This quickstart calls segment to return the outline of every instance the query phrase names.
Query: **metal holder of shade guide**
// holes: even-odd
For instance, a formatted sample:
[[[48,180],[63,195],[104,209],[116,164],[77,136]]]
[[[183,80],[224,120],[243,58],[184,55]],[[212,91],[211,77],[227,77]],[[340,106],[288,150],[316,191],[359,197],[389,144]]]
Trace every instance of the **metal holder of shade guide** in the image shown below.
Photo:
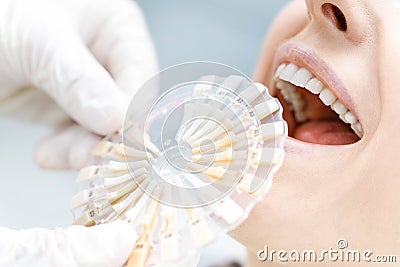
[[[283,142],[287,134],[287,127],[282,118],[282,108],[279,102],[270,96],[264,86],[253,83],[235,70],[222,65],[217,65],[217,70],[224,69],[224,75],[190,76],[185,79],[175,79],[160,89],[160,84],[166,84],[164,78],[194,67],[188,63],[162,72],[146,84],[133,100],[127,115],[123,132],[107,138],[98,144],[93,151],[94,160],[92,165],[81,170],[77,181],[89,186],[72,199],[72,208],[80,214],[74,223],[89,226],[111,222],[115,220],[127,220],[139,231],[137,243],[127,263],[128,267],[157,266],[180,266],[202,248],[214,241],[218,236],[238,226],[248,215],[254,205],[263,198],[270,188],[273,174],[277,171],[283,160]],[[143,100],[152,91],[157,92],[151,101]],[[213,69],[206,65],[204,69]]]

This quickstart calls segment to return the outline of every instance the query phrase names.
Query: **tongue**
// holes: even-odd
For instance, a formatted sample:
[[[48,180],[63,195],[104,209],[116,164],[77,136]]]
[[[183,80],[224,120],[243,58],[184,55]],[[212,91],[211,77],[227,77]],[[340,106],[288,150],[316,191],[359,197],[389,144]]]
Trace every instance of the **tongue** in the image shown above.
[[[352,132],[350,128],[342,122],[335,120],[321,120],[317,121],[312,121],[305,123],[301,125],[296,127],[293,137],[301,141],[315,144],[328,145],[342,145],[353,144],[359,140],[358,136]]]

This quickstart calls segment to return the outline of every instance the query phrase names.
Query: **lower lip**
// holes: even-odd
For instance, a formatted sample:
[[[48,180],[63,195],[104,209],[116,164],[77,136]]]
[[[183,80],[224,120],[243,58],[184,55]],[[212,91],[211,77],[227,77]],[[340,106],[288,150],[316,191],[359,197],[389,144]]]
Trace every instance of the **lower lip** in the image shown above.
[[[321,151],[333,151],[348,148],[354,145],[355,144],[347,145],[325,145],[315,144],[303,142],[291,137],[288,137],[285,142],[284,146],[284,150],[289,153],[304,154],[309,154],[315,152],[316,150]]]

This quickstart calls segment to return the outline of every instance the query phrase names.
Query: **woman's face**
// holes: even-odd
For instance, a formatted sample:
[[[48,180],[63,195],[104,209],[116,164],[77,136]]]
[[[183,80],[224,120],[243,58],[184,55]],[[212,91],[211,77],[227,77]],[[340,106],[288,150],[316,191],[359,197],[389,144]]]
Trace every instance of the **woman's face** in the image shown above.
[[[232,233],[253,252],[263,249],[265,245],[274,250],[312,249],[319,250],[335,248],[337,240],[343,238],[347,240],[350,249],[370,249],[376,254],[392,254],[399,251],[400,243],[400,134],[400,29],[400,2],[393,0],[378,1],[374,0],[305,0],[294,0],[279,15],[269,32],[255,79],[266,84],[283,104],[291,138],[286,143],[286,155],[283,167],[275,177],[272,189],[265,199],[253,211],[248,220]],[[343,112],[348,113],[344,118],[353,123],[353,129],[338,117]],[[296,71],[302,68],[307,70],[302,72],[296,76]],[[294,66],[278,68],[281,64]],[[279,68],[278,78],[273,78]],[[332,103],[338,112],[332,111]],[[321,89],[318,81],[324,85]],[[323,98],[328,107],[319,98]]]

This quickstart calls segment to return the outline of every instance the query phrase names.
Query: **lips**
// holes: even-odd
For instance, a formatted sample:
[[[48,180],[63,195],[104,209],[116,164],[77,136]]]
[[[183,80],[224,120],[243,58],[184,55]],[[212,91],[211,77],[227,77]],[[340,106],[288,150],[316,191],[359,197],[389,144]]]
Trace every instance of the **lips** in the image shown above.
[[[282,103],[285,109],[284,116],[288,123],[289,127],[289,135],[296,139],[307,143],[323,145],[345,145],[352,144],[360,140],[364,134],[361,124],[354,110],[354,106],[350,97],[346,89],[331,68],[314,53],[310,51],[293,44],[283,46],[278,52],[275,61],[275,67],[276,71],[274,77],[277,96]]]

